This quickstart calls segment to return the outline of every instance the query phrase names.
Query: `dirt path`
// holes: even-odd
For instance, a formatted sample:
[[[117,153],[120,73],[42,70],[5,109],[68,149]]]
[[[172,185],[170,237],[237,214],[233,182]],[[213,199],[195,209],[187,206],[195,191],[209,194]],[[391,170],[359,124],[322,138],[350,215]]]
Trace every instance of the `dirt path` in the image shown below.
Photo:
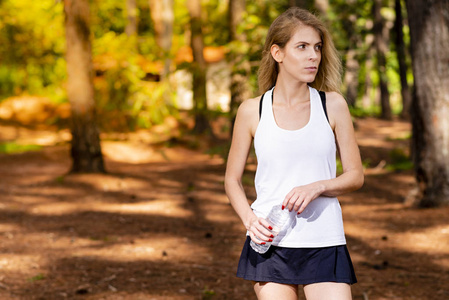
[[[228,202],[223,190],[224,165],[222,158],[179,147],[165,148],[135,137],[126,141],[103,141],[108,173],[104,175],[65,175],[69,168],[67,133],[37,132],[2,126],[0,139],[31,142],[38,137],[48,143],[41,151],[10,155],[0,154],[0,299],[255,299],[250,283],[237,279],[234,275],[244,236],[243,227]],[[391,150],[407,151],[408,124],[366,119],[357,121],[357,132],[363,158],[367,165],[365,186],[359,191],[339,198],[343,209],[348,244],[360,282],[353,287],[354,299],[449,299],[449,208],[417,210],[403,203],[414,184],[412,173],[386,171],[392,161]],[[249,165],[245,177],[249,198],[255,198],[251,183],[255,165]]]

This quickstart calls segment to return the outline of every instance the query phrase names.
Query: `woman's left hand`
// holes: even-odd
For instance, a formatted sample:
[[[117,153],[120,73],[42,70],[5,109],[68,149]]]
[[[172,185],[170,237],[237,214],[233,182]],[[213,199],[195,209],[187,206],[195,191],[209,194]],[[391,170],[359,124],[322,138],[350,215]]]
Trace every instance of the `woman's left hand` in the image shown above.
[[[324,184],[319,182],[316,182],[302,186],[299,186],[292,189],[286,196],[283,202],[283,208],[288,208],[290,211],[295,210],[298,214],[302,213],[311,201],[315,199],[319,196],[324,192],[325,188]]]

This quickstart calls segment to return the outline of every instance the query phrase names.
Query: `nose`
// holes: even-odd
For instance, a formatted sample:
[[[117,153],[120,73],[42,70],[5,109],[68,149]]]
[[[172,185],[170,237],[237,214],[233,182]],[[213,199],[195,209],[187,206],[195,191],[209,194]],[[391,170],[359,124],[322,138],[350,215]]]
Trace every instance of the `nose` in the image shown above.
[[[318,58],[317,51],[316,53],[315,49],[312,48],[309,53],[309,60],[315,60]]]

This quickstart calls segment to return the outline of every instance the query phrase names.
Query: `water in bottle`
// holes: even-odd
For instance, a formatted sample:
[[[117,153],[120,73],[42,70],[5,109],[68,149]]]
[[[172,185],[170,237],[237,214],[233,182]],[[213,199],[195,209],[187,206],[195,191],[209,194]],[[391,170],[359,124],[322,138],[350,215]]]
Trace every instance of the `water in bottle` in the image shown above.
[[[273,229],[270,231],[276,236],[283,228],[285,224],[286,226],[287,221],[294,219],[290,216],[291,212],[287,209],[282,210],[282,205],[275,205],[271,210],[266,218],[266,219]],[[267,242],[264,245],[255,243],[251,240],[250,244],[253,250],[261,254],[266,253],[273,242]]]

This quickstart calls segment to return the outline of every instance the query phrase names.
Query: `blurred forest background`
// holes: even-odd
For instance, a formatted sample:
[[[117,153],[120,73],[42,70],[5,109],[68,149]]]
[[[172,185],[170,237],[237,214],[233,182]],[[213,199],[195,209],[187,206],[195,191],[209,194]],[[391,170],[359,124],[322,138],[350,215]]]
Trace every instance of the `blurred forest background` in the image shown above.
[[[327,24],[343,62],[344,69],[342,91],[350,107],[365,170],[365,184],[361,190],[340,197],[349,247],[359,281],[353,288],[354,300],[421,299],[449,299],[449,222],[449,50],[449,0],[141,0],[0,0],[0,299],[255,299],[252,285],[234,277],[244,237],[244,228],[230,205],[223,188],[225,165],[236,109],[243,100],[258,95],[257,72],[262,48],[269,25],[282,12],[293,5],[314,11]],[[250,202],[255,198],[253,178],[258,163],[251,152],[242,180]]]
[[[182,133],[213,137],[230,135],[237,107],[243,100],[257,95],[257,71],[265,35],[274,18],[291,6],[300,6],[317,13],[330,28],[344,65],[342,92],[347,100],[354,117],[373,116],[388,120],[394,117],[409,120],[414,111],[412,153],[422,198],[421,206],[433,206],[448,202],[449,186],[448,154],[449,142],[447,118],[448,110],[446,87],[448,80],[447,54],[443,50],[448,43],[447,31],[448,21],[442,12],[449,10],[447,1],[408,1],[406,6],[402,0],[348,1],[328,0],[250,1],[174,0],[44,1],[0,0],[0,119],[5,121],[71,128],[72,142],[73,172],[105,172],[97,127],[102,132],[128,132],[140,129],[150,129],[169,120],[177,122],[191,118],[194,124]],[[407,12],[417,16],[409,19],[415,22],[415,45],[412,45]],[[414,82],[410,49],[415,50],[415,73],[423,80]],[[224,116],[227,120],[214,132],[210,122]],[[413,88],[417,86],[416,101],[412,101]],[[424,44],[435,45],[435,50],[428,51]]]
[[[93,67],[94,73],[95,101],[102,131],[125,131],[151,127],[162,122],[166,116],[178,116],[178,111],[193,108],[191,71],[193,62],[191,43],[192,32],[188,7],[183,0],[119,0],[89,1]],[[371,115],[389,118],[393,115],[407,116],[410,99],[410,86],[413,82],[409,49],[410,40],[404,4],[399,1],[353,1],[302,0],[297,2],[317,13],[330,27],[337,47],[341,54],[345,68],[343,92],[355,116]],[[62,113],[68,100],[66,91],[67,73],[65,54],[66,45],[63,1],[45,0],[41,1],[1,0],[0,5],[1,28],[0,37],[0,100],[5,103],[9,98],[23,96],[44,97],[61,112],[44,119],[45,124],[60,124],[69,115]],[[204,59],[207,66],[207,83],[208,117],[228,112],[232,96],[238,93],[231,89],[232,84],[239,81],[237,73],[244,77],[246,96],[257,96],[257,70],[265,35],[271,22],[295,1],[247,1],[243,7],[236,1],[201,1],[202,11],[199,21],[204,48]],[[381,106],[381,96],[389,100]],[[2,118],[7,119],[8,115],[3,111]],[[189,1],[193,7],[195,1]]]

